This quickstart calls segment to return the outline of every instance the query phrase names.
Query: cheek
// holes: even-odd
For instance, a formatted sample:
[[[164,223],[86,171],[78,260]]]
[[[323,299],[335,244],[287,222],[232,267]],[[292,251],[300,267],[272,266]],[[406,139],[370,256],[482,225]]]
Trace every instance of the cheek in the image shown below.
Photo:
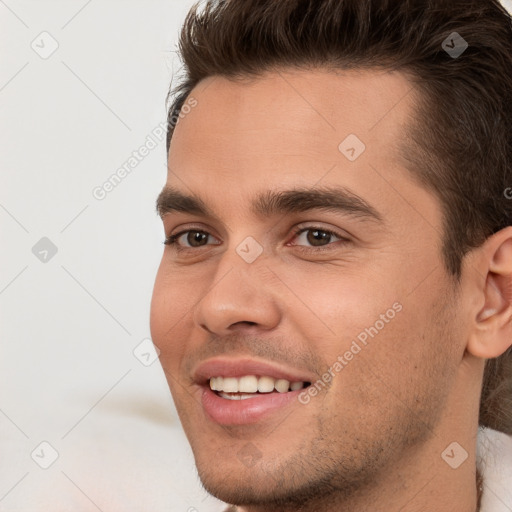
[[[454,367],[448,354],[435,350],[441,329],[427,325],[423,317],[423,323],[417,323],[421,318],[407,303],[400,312],[384,326],[378,323],[377,328],[355,329],[354,334],[343,339],[338,350],[331,350],[329,364],[336,360],[334,356],[341,355],[343,362],[332,380],[330,392],[326,393],[323,409],[333,411],[331,415],[332,425],[350,432],[357,423],[357,437],[372,439],[378,431],[388,431],[390,436],[397,431],[407,431],[412,438],[425,436],[427,427],[433,428],[442,409]],[[361,331],[366,335],[364,344],[359,341],[358,335]],[[354,339],[358,348],[354,350]]]
[[[385,316],[386,323],[393,322],[395,317],[399,316],[400,300],[399,283],[394,287],[389,283],[384,283],[369,271],[358,272],[336,267],[329,269],[319,267],[315,272],[290,273],[283,279],[294,293],[284,292],[282,297],[285,314],[293,324],[300,326],[305,339],[320,339],[324,349],[331,348],[338,355],[359,334],[376,324],[380,331],[384,326],[381,315]]]
[[[177,274],[165,270],[161,264],[156,277],[151,303],[150,314],[150,328],[153,342],[160,348],[160,358],[165,367],[171,363],[179,361],[184,350],[184,344],[179,341],[187,338],[186,332],[191,328],[191,311],[196,298],[193,292]]]
[[[326,376],[335,392],[330,396],[336,400],[342,398],[355,407],[362,403],[387,403],[393,397],[386,395],[384,382],[393,387],[391,393],[400,396],[404,390],[415,389],[424,379],[429,380],[432,375],[441,376],[439,361],[441,340],[432,323],[432,318],[436,318],[436,323],[442,330],[438,308],[439,297],[432,292],[427,296],[403,291],[405,278],[396,273],[382,272],[377,275],[370,272],[356,274],[345,269],[334,269],[329,272],[304,273],[299,277],[290,273],[287,279],[296,296],[285,295],[283,308],[291,324],[300,329],[300,334],[322,358],[325,365]],[[298,296],[307,307],[299,303]]]

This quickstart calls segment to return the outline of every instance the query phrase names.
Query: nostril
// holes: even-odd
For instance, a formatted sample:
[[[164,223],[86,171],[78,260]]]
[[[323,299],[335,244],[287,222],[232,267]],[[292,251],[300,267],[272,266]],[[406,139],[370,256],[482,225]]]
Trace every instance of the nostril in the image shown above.
[[[240,321],[231,325],[231,327],[236,326],[254,326],[259,325],[255,322],[247,321]]]
[[[202,329],[203,329],[207,332],[211,334],[214,334],[213,331],[212,331],[204,324],[199,324]]]

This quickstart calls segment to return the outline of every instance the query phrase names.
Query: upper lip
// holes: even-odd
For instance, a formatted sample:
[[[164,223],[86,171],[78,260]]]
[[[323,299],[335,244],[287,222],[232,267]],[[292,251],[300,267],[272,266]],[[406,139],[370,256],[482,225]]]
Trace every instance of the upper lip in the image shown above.
[[[226,377],[234,377],[239,378],[247,375],[266,376],[272,377],[275,379],[285,379],[291,382],[313,382],[314,378],[309,374],[299,370],[288,368],[278,364],[250,358],[228,358],[225,357],[209,359],[199,364],[193,373],[193,377],[195,382],[202,385],[206,384],[210,378],[219,376]]]

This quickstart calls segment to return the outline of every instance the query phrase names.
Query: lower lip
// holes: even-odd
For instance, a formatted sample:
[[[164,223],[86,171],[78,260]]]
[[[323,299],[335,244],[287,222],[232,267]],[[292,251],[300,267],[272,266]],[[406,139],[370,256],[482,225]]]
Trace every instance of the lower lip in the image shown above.
[[[240,400],[233,400],[222,398],[209,388],[209,386],[204,386],[201,398],[203,407],[208,416],[215,422],[222,425],[242,425],[255,423],[263,419],[272,413],[277,411],[293,403],[298,403],[298,395],[302,390],[291,391],[284,393],[275,392],[263,394],[259,394],[252,398]]]

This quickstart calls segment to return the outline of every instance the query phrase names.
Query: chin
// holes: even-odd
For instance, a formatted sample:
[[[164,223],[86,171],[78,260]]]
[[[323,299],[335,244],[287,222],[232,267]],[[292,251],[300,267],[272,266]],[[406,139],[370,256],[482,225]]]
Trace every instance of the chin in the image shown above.
[[[213,465],[211,462],[205,465],[197,465],[199,476],[203,486],[210,494],[226,503],[240,505],[254,505],[272,502],[280,498],[283,489],[278,486],[272,476],[268,475],[262,475],[261,472],[250,468],[247,468],[242,471],[238,467],[236,471],[232,467],[228,469],[223,463]]]

